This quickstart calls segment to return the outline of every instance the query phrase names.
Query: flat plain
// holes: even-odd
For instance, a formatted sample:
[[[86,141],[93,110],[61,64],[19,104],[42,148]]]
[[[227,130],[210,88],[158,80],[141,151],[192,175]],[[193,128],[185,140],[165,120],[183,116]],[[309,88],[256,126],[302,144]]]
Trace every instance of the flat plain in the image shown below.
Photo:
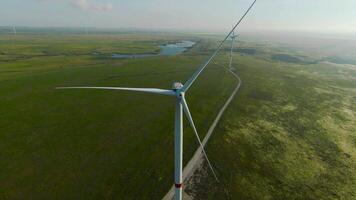
[[[205,56],[187,53],[179,56],[155,57],[139,59],[110,59],[111,53],[148,53],[157,52],[159,44],[180,40],[180,37],[136,35],[54,35],[38,34],[14,36],[2,35],[0,41],[1,56],[0,79],[1,106],[0,125],[1,168],[0,173],[0,197],[6,199],[100,199],[104,198],[125,199],[158,199],[163,197],[173,183],[173,145],[174,99],[147,94],[110,91],[64,91],[53,89],[59,86],[111,86],[171,88],[173,82],[187,80]],[[198,127],[203,135],[225,98],[229,95],[233,80],[222,68],[212,67],[204,73],[187,97]],[[189,160],[197,146],[192,130],[186,127],[185,142],[185,159]],[[198,97],[204,100],[198,102]]]
[[[323,199],[356,199],[356,76],[356,65],[349,63],[354,63],[355,54],[351,59],[338,59],[336,63],[328,62],[330,53],[324,54],[313,48],[301,50],[292,46],[273,46],[261,48],[251,56],[237,52],[234,61],[234,66],[243,81],[240,91],[235,100],[229,108],[207,147],[210,156],[218,172],[221,182],[217,183],[208,171],[206,165],[196,173],[191,185],[186,191],[197,199]],[[220,60],[221,65],[227,61]]]
[[[173,81],[180,81],[184,83],[215,46],[218,38],[183,34],[92,34],[86,35],[33,33],[14,36],[4,34],[0,35],[0,199],[161,199],[173,184],[173,138],[174,100],[168,97],[126,92],[106,91],[60,91],[53,88],[60,86],[114,86],[170,88]],[[355,66],[351,64],[333,63],[319,55],[277,46],[242,41],[234,54],[234,67],[243,81],[241,90],[227,111],[207,147],[208,154],[217,170],[221,183],[217,184],[204,166],[195,176],[194,184],[185,190],[197,199],[356,199],[356,181],[356,116]],[[220,66],[211,64],[192,88],[187,98],[199,132],[203,136],[222,105],[233,90],[236,80]],[[194,40],[198,43],[185,53],[177,56],[163,56],[135,59],[114,59],[109,56],[113,53],[158,53],[159,45],[184,39]],[[193,132],[189,126],[185,126],[184,145],[185,162],[189,160],[197,147]],[[227,65],[228,44],[213,62]]]

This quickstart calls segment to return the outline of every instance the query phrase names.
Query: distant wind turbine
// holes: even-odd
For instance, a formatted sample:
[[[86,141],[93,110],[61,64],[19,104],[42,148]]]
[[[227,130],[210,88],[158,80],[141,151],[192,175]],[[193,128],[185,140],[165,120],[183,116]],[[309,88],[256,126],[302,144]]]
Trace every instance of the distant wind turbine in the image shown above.
[[[173,88],[169,90],[165,89],[149,88],[138,88],[116,87],[59,87],[55,89],[87,89],[110,90],[119,90],[140,92],[171,96],[176,99],[175,108],[175,160],[175,200],[182,200],[183,174],[182,175],[183,161],[183,114],[184,112],[192,128],[201,147],[203,153],[216,180],[218,180],[215,172],[208,158],[201,141],[192,117],[186,100],[185,95],[198,77],[218,53],[222,48],[224,44],[227,40],[233,33],[238,26],[253,7],[257,0],[254,1],[232,29],[225,38],[218,46],[218,47],[204,63],[197,70],[187,82],[183,85],[182,83],[176,82],[173,84]]]
[[[15,24],[13,27],[13,34],[16,35],[17,35],[17,32]]]
[[[232,67],[233,53],[233,51],[235,40],[237,40],[238,36],[239,35],[235,35],[235,31],[234,30],[232,36],[230,36],[231,38],[231,44],[230,55],[229,68],[231,71]]]

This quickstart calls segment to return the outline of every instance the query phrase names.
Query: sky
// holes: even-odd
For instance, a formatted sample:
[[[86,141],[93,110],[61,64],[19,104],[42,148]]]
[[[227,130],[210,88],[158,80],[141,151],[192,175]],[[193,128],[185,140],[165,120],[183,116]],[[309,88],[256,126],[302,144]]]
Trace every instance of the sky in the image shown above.
[[[80,27],[117,28],[133,28],[159,30],[164,29],[171,30],[204,31],[225,31],[231,27],[248,7],[252,0],[0,0],[0,26],[25,26],[48,27]],[[254,8],[240,28],[249,31],[274,31],[325,32],[356,33],[356,0],[258,0]]]

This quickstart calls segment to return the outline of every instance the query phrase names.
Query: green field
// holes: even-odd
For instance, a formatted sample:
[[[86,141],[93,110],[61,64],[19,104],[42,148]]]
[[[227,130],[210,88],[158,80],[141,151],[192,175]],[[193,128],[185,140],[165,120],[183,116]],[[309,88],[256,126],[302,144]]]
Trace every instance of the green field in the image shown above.
[[[102,36],[98,35],[90,36],[63,35],[59,36],[24,35],[15,37],[1,36],[0,48],[3,53],[0,62],[0,149],[0,199],[125,199],[161,199],[173,183],[173,141],[174,99],[167,97],[158,97],[154,95],[106,91],[55,91],[54,87],[80,85],[146,87],[170,88],[174,81],[185,81],[206,55],[193,55],[189,53],[179,56],[124,60],[110,59],[110,55],[92,56],[91,51],[102,52],[157,52],[157,45],[181,38],[171,37],[136,35]],[[201,133],[205,133],[220,106],[232,90],[234,80],[221,67],[210,67],[199,80],[187,97],[198,127]],[[185,161],[190,158],[197,146],[192,131],[187,127],[185,137]],[[205,100],[198,103],[197,98],[201,98]],[[216,92],[216,96],[209,92]]]
[[[193,178],[194,185],[186,190],[198,199],[301,199],[356,199],[356,66],[332,64],[324,62],[307,64],[302,62],[295,64],[300,59],[289,59],[293,56],[282,56],[283,62],[274,61],[269,59],[269,53],[262,53],[256,57],[235,55],[235,67],[243,82],[241,90],[230,107],[208,145],[208,152],[218,172],[221,182],[217,183],[208,171],[206,164]],[[309,60],[314,54],[304,54]]]
[[[60,91],[53,88],[60,86],[113,86],[169,88],[174,81],[185,82],[216,44],[217,40],[206,36],[165,34],[100,34],[94,35],[58,34],[33,34],[12,36],[0,34],[0,199],[161,199],[173,184],[173,139],[174,99],[147,94],[109,91]],[[207,148],[221,181],[218,185],[204,166],[196,175],[195,183],[186,190],[198,199],[356,199],[356,90],[356,69],[352,66],[320,62],[322,57],[310,54],[249,42],[242,42],[240,49],[236,51],[234,65],[243,82],[242,87],[210,141]],[[203,137],[220,108],[234,88],[236,80],[222,68],[211,64],[192,88],[187,97],[198,130]],[[158,45],[189,38],[199,43],[183,55],[137,59],[110,59],[111,53],[153,53],[158,51]],[[185,125],[184,146],[184,157],[187,162],[197,147],[192,130]],[[228,45],[215,62],[226,65]],[[274,60],[272,55],[284,55],[282,60]]]

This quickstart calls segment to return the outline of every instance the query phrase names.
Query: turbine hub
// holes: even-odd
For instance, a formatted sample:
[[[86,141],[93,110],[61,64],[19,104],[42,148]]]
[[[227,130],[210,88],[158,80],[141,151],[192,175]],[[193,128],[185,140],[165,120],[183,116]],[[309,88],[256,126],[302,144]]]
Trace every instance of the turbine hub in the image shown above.
[[[176,83],[173,83],[172,89],[175,91],[179,90],[183,88],[183,84],[179,82],[174,82]]]

